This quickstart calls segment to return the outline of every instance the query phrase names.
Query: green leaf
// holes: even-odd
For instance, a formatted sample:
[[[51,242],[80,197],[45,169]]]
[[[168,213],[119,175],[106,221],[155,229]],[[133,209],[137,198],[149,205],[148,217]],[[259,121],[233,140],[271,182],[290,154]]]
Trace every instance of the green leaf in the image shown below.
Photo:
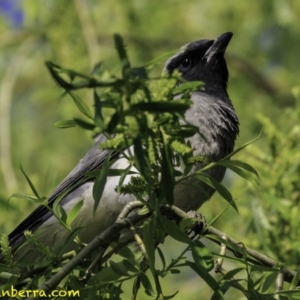
[[[278,269],[273,268],[275,267],[270,267],[258,265],[254,265],[252,266],[251,267],[251,272],[259,271],[262,272],[274,272],[274,271],[278,272],[279,271],[279,267]]]
[[[258,187],[259,187],[259,183],[257,175],[255,174],[256,170],[255,172],[249,171],[243,167],[242,168],[238,166],[237,165],[235,160],[232,164],[232,162],[228,160],[224,161],[222,161],[217,163],[217,164],[222,165],[230,169],[234,172],[248,181]],[[248,167],[252,167],[250,166],[248,165]]]
[[[130,170],[132,167],[131,165],[127,165],[129,166],[125,169],[122,170],[124,171],[120,174],[120,178],[117,186],[117,192],[120,193],[125,179],[126,177],[130,172]],[[128,184],[132,183],[132,177],[130,181]]]
[[[204,83],[200,81],[188,81],[190,82],[186,82],[173,89],[172,91],[174,95],[184,93],[182,92],[189,91],[194,91],[203,89],[204,85]]]
[[[299,280],[300,276],[300,267],[299,267],[296,274],[294,276],[289,288],[289,290],[291,290],[297,287],[298,285]]]
[[[118,54],[123,66],[123,79],[125,76],[125,71],[130,68],[130,63],[127,54],[126,49],[124,44],[123,39],[119,34],[115,34],[114,37],[115,46],[117,50]]]
[[[149,169],[148,159],[147,161],[146,159],[145,152],[142,146],[142,141],[140,137],[134,140],[134,155],[135,153],[134,159],[136,163],[136,166],[140,173],[148,182],[149,184],[151,181],[151,177],[149,176],[151,173]]]
[[[182,125],[180,129],[176,129],[172,128],[171,129],[167,131],[167,134],[173,137],[180,138],[185,138],[193,136],[195,133],[199,131],[197,127],[190,125]]]
[[[120,175],[124,174],[124,169],[112,169],[110,168],[107,172],[107,176],[111,177],[118,176],[122,176]],[[84,173],[84,174],[86,177],[93,178],[97,177],[100,171],[101,170],[94,170]],[[130,170],[128,173],[126,170],[126,174],[129,175],[137,175],[141,174],[135,171]]]
[[[17,198],[25,200],[33,201],[39,203],[41,203],[41,199],[36,197],[29,194],[21,193],[16,193],[12,194],[9,198],[9,199],[14,197]]]
[[[53,126],[57,127],[58,128],[65,128],[76,127],[76,122],[73,120],[61,120],[63,121],[58,121],[53,124]]]
[[[228,155],[224,157],[221,161],[230,159],[233,156],[237,153],[239,152],[249,145],[253,143],[260,138],[261,134],[261,132],[257,137],[250,141],[246,143],[240,147],[236,149]]]
[[[74,122],[80,127],[84,129],[90,130],[94,130],[96,126],[94,125],[96,124],[91,123],[81,119],[75,118],[74,117]]]
[[[279,291],[275,293],[281,295],[293,296],[292,300],[293,299],[300,299],[300,290],[298,289],[294,289],[292,290]]]
[[[125,173],[123,172],[126,171],[126,175],[132,175],[136,174],[135,175],[139,174],[138,172],[130,170],[127,170],[127,168],[125,169],[109,169],[108,174],[108,176],[112,176],[110,177],[116,176],[120,176]]]
[[[61,205],[57,205],[57,210],[58,214],[56,215],[60,220],[62,222],[65,224],[66,224],[67,216],[67,214],[65,210]]]
[[[63,88],[67,90],[71,88],[71,84],[65,81],[59,74],[61,72],[62,68],[59,66],[49,61],[48,61],[44,63],[46,64],[46,66],[48,69],[51,75],[58,85],[59,85]]]
[[[270,287],[271,286],[273,286],[275,284],[277,276],[278,276],[278,271],[276,271],[278,270],[274,271],[269,275],[268,275],[264,281],[261,292],[263,293],[267,291]]]
[[[139,276],[140,279],[142,284],[145,289],[146,294],[151,296],[154,297],[157,295],[153,288],[151,283],[149,279],[146,275],[147,274],[141,273]]]
[[[111,153],[109,153],[104,161],[102,166],[97,177],[96,177],[93,188],[94,207],[93,209],[94,215],[96,211],[100,202],[105,186],[107,179],[110,159],[111,157]]]
[[[126,258],[125,262],[127,260],[134,262],[135,260],[135,256],[133,252],[130,248],[131,247],[122,247],[122,248],[117,250],[117,254],[121,256],[122,257]]]
[[[96,74],[94,75],[101,75],[103,71],[103,66],[102,62],[99,62],[95,64],[91,73],[92,75]]]
[[[199,268],[203,267],[204,268],[208,271],[211,271],[214,267],[214,261],[213,256],[209,249],[202,243],[198,240],[194,240],[196,241],[192,241],[191,245],[191,249],[192,255],[196,264]]]
[[[179,225],[182,230],[185,230],[190,227],[196,224],[199,220],[196,218],[191,217],[187,217],[187,218],[182,219],[179,224]]]
[[[158,253],[161,260],[162,265],[162,269],[165,269],[166,265],[166,263],[162,250],[158,247],[156,248]]]
[[[139,271],[129,260],[125,259],[122,261],[124,266],[126,269],[127,270],[130,272],[134,272],[135,273],[139,272]],[[119,252],[118,253],[119,255]]]
[[[84,115],[93,120],[93,117],[91,112],[89,108],[85,102],[78,96],[75,94],[71,92],[68,92],[68,93],[72,98],[77,107]]]
[[[154,245],[153,226],[153,220],[151,217],[150,221],[145,224],[143,230],[143,240],[146,251],[148,257],[148,261],[150,269],[153,275],[155,274],[155,249]]]
[[[92,278],[91,283],[93,282],[93,278],[99,285],[99,281],[100,283],[113,282],[119,279],[122,275],[118,274],[115,272],[110,268],[105,268],[101,270],[100,271],[96,276]]]
[[[120,122],[120,114],[117,112],[115,112],[110,119],[110,120],[107,126],[107,132],[110,133],[115,133],[115,129]]]
[[[65,253],[65,252],[70,250],[72,244],[73,246],[74,242],[74,241],[80,232],[83,228],[81,227],[77,227],[73,230],[72,230],[64,241],[65,242],[61,245],[63,246],[59,248],[57,253],[59,257],[60,256]]]
[[[172,221],[163,216],[161,217],[163,224],[164,228],[166,233],[176,240],[181,242],[183,243],[190,244],[191,242],[191,241],[187,234],[183,231]]]
[[[231,270],[226,273],[221,280],[223,281],[224,279],[224,281],[228,280],[232,280],[233,277],[240,272],[245,270],[245,268],[237,268],[232,270]]]
[[[195,176],[204,182],[208,185],[214,188],[238,213],[238,209],[234,201],[233,200],[231,193],[226,189],[224,185],[223,185],[217,181],[212,177],[204,173],[200,174],[201,173],[197,173]]]
[[[161,186],[161,190],[164,197],[168,204],[173,205],[174,197],[174,186],[175,182],[174,169],[171,158],[172,156],[172,151],[166,135],[163,131],[161,131],[163,139],[163,148],[161,152],[161,178],[160,182]]]
[[[42,199],[41,198],[38,193],[35,187],[30,179],[25,172],[21,164],[20,163],[20,168],[27,181],[27,182],[29,185],[32,191],[38,199]]]
[[[69,227],[77,216],[84,203],[84,201],[82,200],[80,201],[74,205],[70,211],[68,213],[66,223]]]
[[[104,129],[105,123],[104,124],[104,119],[102,113],[102,107],[101,103],[100,98],[97,93],[95,88],[93,94],[94,98],[95,114],[95,122],[97,126],[101,129]]]
[[[208,272],[207,270],[200,265],[194,263],[190,261],[186,261],[186,264],[196,272],[209,286],[209,287],[217,293],[219,294],[220,299],[223,299],[223,296],[218,283]]]
[[[113,261],[110,261],[110,266],[113,271],[117,274],[121,275],[122,276],[127,276],[129,275],[128,271],[124,268],[123,262],[119,262],[117,263]]]
[[[257,176],[258,179],[259,177],[259,175],[257,171],[250,165],[244,162],[237,160],[224,160],[226,161],[221,161],[221,163],[220,164],[226,167],[231,168],[228,166],[233,165],[246,170],[247,171],[252,173]]]

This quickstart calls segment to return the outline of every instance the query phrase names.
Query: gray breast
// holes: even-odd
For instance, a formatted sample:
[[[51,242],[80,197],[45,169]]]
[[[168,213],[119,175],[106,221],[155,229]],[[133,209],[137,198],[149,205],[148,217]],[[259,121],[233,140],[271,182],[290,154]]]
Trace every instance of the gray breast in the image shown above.
[[[196,134],[189,139],[192,147],[194,156],[204,156],[210,162],[218,161],[233,151],[236,137],[239,131],[238,127],[239,122],[229,98],[227,97],[217,98],[202,92],[194,92],[191,98],[193,102],[193,106],[187,111],[185,116],[187,122],[199,128],[200,134]],[[175,205],[186,211],[196,210],[206,201],[212,196],[215,190],[210,187],[195,177],[191,177],[183,183],[176,185],[174,192]],[[218,166],[205,171],[212,177],[219,182],[223,179],[226,170],[223,166]],[[205,165],[202,163],[198,163],[192,167],[191,174],[200,169]]]

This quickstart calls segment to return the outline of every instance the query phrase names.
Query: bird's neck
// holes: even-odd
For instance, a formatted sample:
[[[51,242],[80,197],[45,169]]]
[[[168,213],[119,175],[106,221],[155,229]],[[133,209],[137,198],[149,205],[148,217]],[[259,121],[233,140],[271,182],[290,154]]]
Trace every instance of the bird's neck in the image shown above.
[[[221,84],[205,83],[204,92],[209,95],[215,97],[226,99],[229,99],[229,96],[227,92],[227,84]]]

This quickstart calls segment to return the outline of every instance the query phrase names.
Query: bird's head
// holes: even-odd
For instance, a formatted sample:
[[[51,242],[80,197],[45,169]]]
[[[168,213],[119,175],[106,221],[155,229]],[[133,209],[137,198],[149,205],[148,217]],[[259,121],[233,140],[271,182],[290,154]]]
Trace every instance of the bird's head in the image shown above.
[[[192,42],[182,47],[181,51],[172,57],[166,62],[164,70],[171,74],[175,69],[179,70],[185,80],[190,81],[201,81],[205,83],[205,91],[209,93],[222,92],[226,92],[228,77],[228,71],[224,55],[226,49],[233,35],[231,32],[225,32],[214,40],[207,40],[205,39]]]

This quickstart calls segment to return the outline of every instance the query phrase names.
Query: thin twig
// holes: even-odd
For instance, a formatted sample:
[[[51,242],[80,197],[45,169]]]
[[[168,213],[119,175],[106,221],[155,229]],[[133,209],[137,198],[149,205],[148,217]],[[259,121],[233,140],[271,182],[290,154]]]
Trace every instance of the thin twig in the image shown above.
[[[39,288],[39,290],[48,291],[54,289],[61,281],[64,278],[77,266],[88,256],[97,248],[103,247],[107,247],[115,238],[121,231],[129,226],[128,220],[134,224],[147,218],[149,214],[140,215],[137,213],[130,215],[127,221],[123,216],[125,211],[129,212],[135,207],[136,203],[133,203],[133,205],[129,205],[129,208],[126,206],[122,211],[115,223],[93,239],[88,245],[81,250],[78,254],[62,267],[59,271],[43,284]],[[35,299],[33,295],[27,299]]]
[[[227,235],[227,238],[228,242],[235,244],[236,246],[240,248],[244,251],[250,256],[254,258],[258,261],[263,265],[269,267],[273,267],[280,266],[281,264],[265,255],[258,252],[246,246],[242,243],[235,239]],[[290,270],[282,266],[281,271],[284,275],[284,281],[291,283],[296,273],[296,272]],[[206,232],[219,237],[221,238],[226,234],[213,227],[207,227]],[[233,249],[229,249],[228,244],[227,247],[228,249],[235,254],[235,250]]]

